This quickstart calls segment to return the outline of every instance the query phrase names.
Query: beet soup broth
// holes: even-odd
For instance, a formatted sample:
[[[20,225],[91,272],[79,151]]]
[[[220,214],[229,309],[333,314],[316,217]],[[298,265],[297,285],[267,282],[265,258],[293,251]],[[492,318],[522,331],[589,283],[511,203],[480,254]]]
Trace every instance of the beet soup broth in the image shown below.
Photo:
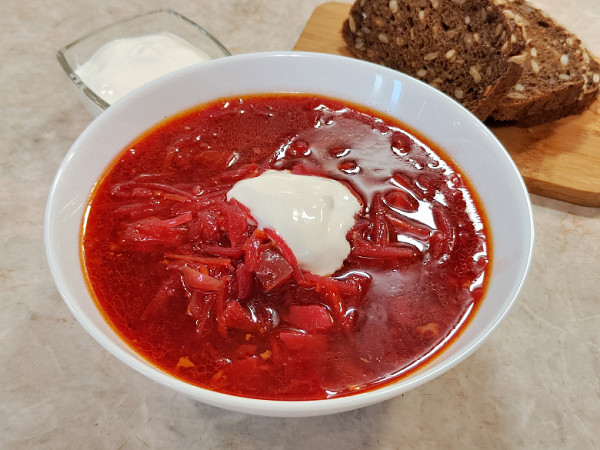
[[[255,398],[282,400],[312,400],[347,395],[373,389],[401,377],[439,352],[474,312],[483,296],[489,269],[490,245],[483,213],[466,180],[445,155],[397,122],[365,108],[315,96],[284,94],[225,99],[187,111],[158,125],[131,144],[110,167],[93,191],[83,226],[82,257],[90,289],[104,316],[124,340],[150,362],[181,380],[219,392]],[[345,184],[359,200],[361,210],[346,237],[352,249],[340,268],[329,277],[301,270],[292,251],[273,229],[259,229],[248,208],[234,200],[227,201],[227,193],[240,180],[258,176],[268,170],[287,171],[299,175],[327,177]]]

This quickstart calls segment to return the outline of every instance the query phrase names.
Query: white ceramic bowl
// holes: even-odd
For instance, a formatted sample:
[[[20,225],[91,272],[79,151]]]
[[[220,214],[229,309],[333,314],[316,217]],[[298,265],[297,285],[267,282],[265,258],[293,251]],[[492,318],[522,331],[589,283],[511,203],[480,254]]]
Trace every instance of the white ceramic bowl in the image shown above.
[[[98,117],[79,137],[66,156],[55,178],[48,200],[45,221],[45,244],[50,267],[57,286],[66,303],[79,322],[105,349],[137,371],[162,384],[202,402],[235,411],[274,416],[308,416],[335,413],[365,406],[388,399],[431,380],[462,361],[478,347],[501,322],[513,304],[524,282],[530,262],[533,240],[533,226],[530,201],[522,179],[505,149],[485,126],[464,108],[428,85],[390,69],[348,58],[322,54],[285,52],[248,54],[212,61],[167,75],[140,88],[118,102]],[[83,214],[91,190],[107,166],[128,143],[156,123],[182,110],[220,97],[264,92],[301,92],[319,94],[354,102],[389,114],[417,130],[443,148],[467,175],[481,199],[489,220],[493,245],[493,264],[486,297],[470,324],[448,348],[431,363],[402,379],[373,391],[346,397],[313,401],[274,401],[243,398],[210,391],[186,383],[167,374],[148,363],[119,338],[99,313],[85,283],[80,263],[79,240]]]

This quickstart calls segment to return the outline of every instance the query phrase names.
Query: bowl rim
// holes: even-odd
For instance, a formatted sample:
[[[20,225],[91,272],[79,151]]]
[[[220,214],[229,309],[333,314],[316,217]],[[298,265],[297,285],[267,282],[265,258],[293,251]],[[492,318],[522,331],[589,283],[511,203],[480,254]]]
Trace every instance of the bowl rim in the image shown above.
[[[215,44],[223,54],[223,56],[231,56],[231,53],[217,38],[204,28],[195,22],[181,14],[171,9],[159,9],[128,17],[109,24],[88,33],[63,47],[57,51],[56,56],[59,63],[63,70],[77,89],[97,107],[104,111],[112,105],[106,101],[88,86],[86,82],[80,78],[76,71],[76,67],[73,67],[68,61],[67,55],[70,49],[82,42],[94,36],[110,29],[125,25],[129,22],[146,17],[165,15],[171,16],[196,30],[202,34]],[[106,40],[105,44],[111,42]]]
[[[531,201],[524,182],[514,162],[504,147],[488,128],[466,109],[446,95],[421,81],[379,65],[342,56],[307,52],[288,51],[284,52],[256,52],[208,61],[202,64],[203,69],[193,66],[171,73],[137,89],[114,104],[111,109],[117,113],[131,99],[145,95],[145,91],[161,84],[169,83],[168,79],[176,77],[186,71],[209,70],[213,66],[228,64],[242,64],[246,61],[258,58],[305,58],[319,62],[338,60],[346,64],[363,65],[371,70],[401,79],[406,82],[420,84],[425,89],[431,89],[443,101],[451,102],[478,123],[479,132],[484,133],[504,155],[517,178],[519,195],[523,197],[526,207],[528,245],[524,268],[516,284],[511,298],[501,315],[460,353],[440,362],[426,365],[417,378],[400,378],[397,382],[387,383],[375,389],[348,396],[316,400],[269,400],[237,396],[214,391],[187,383],[170,375],[141,357],[127,352],[111,341],[87,318],[77,303],[68,297],[68,289],[63,285],[52,259],[55,251],[53,247],[50,218],[56,190],[62,175],[80,142],[84,141],[93,128],[100,126],[108,118],[105,113],[96,118],[75,141],[58,169],[50,190],[46,206],[44,232],[46,254],[52,275],[57,287],[67,306],[86,331],[103,347],[134,370],[161,384],[201,402],[235,411],[274,417],[294,417],[315,416],[336,413],[364,407],[386,400],[426,383],[459,364],[471,355],[498,327],[512,308],[524,285],[531,265],[534,241],[534,227]]]

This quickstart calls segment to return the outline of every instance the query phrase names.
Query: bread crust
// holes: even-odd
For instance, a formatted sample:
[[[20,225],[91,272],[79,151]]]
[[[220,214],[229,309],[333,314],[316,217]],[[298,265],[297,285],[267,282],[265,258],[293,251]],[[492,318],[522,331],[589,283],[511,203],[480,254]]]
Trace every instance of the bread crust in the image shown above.
[[[526,41],[525,57],[522,63],[523,73],[520,80],[500,102],[492,114],[493,119],[499,121],[508,121],[517,126],[531,126],[555,120],[568,115],[580,113],[591,105],[598,96],[600,71],[598,64],[581,43],[578,38],[534,6],[522,1],[518,1],[505,6],[514,16],[514,20],[521,24]]]
[[[425,81],[459,101],[479,118],[485,120],[496,107],[498,103],[517,82],[523,70],[520,64],[510,59],[520,54],[525,45],[520,26],[503,14],[502,0],[356,0],[342,28],[342,35],[350,50],[356,57],[393,68]]]
[[[578,38],[524,0],[356,0],[342,28],[342,35],[350,51],[358,58],[390,67],[425,81],[456,99],[482,120],[491,119],[519,126],[531,126],[582,112],[595,101],[600,90],[600,66],[583,46]]]

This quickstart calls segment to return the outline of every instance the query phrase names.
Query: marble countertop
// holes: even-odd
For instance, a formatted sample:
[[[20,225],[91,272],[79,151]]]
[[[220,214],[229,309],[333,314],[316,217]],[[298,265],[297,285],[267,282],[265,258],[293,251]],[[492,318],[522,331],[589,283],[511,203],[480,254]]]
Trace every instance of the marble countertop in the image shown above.
[[[134,372],[98,346],[70,314],[53,283],[44,255],[43,224],[45,202],[54,175],[69,146],[92,119],[72,92],[55,56],[56,50],[93,29],[136,14],[162,8],[172,8],[211,30],[235,54],[254,51],[291,49],[319,0],[263,0],[127,1],[56,0],[43,6],[17,0],[5,0],[0,18],[0,108],[0,447],[8,449],[53,448],[212,448],[245,449],[282,448],[342,449],[391,448],[552,448],[575,449],[600,449],[600,210],[532,196],[536,233],[535,253],[528,281],[515,307],[493,336],[465,362],[433,381],[392,400],[363,409],[325,417],[298,419],[265,418],[234,413],[201,404],[171,391]],[[534,0],[579,35],[593,53],[600,56],[600,11],[597,0]]]

